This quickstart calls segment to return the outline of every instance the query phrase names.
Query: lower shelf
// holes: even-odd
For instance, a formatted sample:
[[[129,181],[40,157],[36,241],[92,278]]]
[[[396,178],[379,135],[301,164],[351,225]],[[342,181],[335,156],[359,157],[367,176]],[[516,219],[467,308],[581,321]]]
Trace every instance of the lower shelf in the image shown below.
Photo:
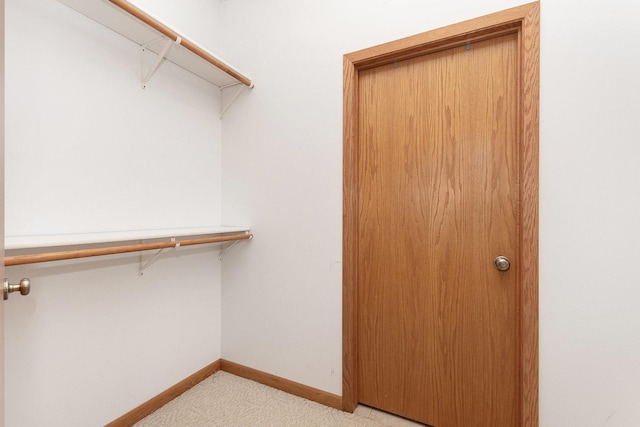
[[[118,254],[151,250],[158,250],[204,244],[231,242],[253,239],[253,235],[249,233],[249,227],[204,227],[202,228],[192,228],[153,230],[142,230],[122,232],[35,236],[7,237],[5,241],[6,251],[15,252],[21,249],[32,249],[52,247],[67,248],[76,248],[35,254],[33,253],[9,255],[4,258],[4,266],[11,266],[54,261]],[[101,245],[100,247],[78,248],[84,245]],[[121,242],[139,241],[142,243],[126,244]],[[146,243],[142,240],[155,240]]]

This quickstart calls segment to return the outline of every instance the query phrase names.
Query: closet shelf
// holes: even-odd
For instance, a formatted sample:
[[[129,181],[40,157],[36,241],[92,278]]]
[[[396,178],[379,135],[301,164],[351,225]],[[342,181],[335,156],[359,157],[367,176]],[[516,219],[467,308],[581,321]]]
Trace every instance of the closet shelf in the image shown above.
[[[155,230],[143,230],[116,232],[55,235],[27,236],[5,236],[5,250],[12,252],[29,252],[24,254],[11,255],[4,258],[5,266],[19,265],[90,257],[153,250],[159,250],[184,246],[230,242],[235,243],[239,241],[252,239],[253,235],[249,233],[249,227],[236,227],[223,226],[217,227],[183,228]],[[48,248],[52,247],[69,248],[75,249],[35,254],[31,253],[33,249]],[[81,248],[86,245],[98,246],[100,247]],[[129,244],[134,241],[141,243]],[[153,242],[142,242],[145,240]]]
[[[157,66],[163,57],[174,63],[208,81],[222,89],[232,86],[241,84],[249,88],[253,87],[252,81],[231,66],[153,17],[125,0],[58,0],[77,11],[133,41],[142,47],[160,55]]]

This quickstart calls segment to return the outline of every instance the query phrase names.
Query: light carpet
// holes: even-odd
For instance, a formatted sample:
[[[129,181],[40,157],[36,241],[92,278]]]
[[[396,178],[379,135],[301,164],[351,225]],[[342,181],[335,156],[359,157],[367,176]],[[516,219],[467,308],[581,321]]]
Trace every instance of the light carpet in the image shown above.
[[[136,424],[133,427],[263,427],[271,426],[290,427],[378,427],[385,425],[376,421],[328,407],[228,373],[221,371],[206,379]]]

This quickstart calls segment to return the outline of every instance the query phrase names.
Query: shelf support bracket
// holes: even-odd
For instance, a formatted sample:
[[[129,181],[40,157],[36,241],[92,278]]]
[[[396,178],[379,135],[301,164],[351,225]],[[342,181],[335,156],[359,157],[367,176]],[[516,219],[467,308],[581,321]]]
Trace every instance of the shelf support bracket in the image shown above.
[[[179,248],[181,243],[177,242],[173,247],[169,248],[165,248],[161,249],[152,256],[144,265],[140,267],[139,275],[141,276],[143,275],[145,270],[149,268],[150,266],[156,262],[162,253],[175,249]],[[171,242],[176,242],[175,238],[171,238]]]
[[[220,97],[221,101],[220,110],[220,119],[222,119],[224,114],[239,97],[243,93],[247,86],[242,83],[233,83],[228,85],[220,87]],[[230,99],[226,105],[224,103],[224,91],[229,88],[241,85],[241,86],[235,93],[231,99]]]
[[[227,245],[221,249],[219,257],[219,260],[222,261],[224,257],[231,249],[244,240],[235,240]],[[250,235],[249,240],[250,240],[254,237]]]
[[[167,40],[163,48],[157,57],[154,63],[150,69],[145,73],[144,68],[144,60],[145,52],[147,48],[150,44],[155,43],[163,38],[155,39],[141,46],[142,47],[141,54],[141,80],[142,88],[145,89],[148,82],[155,73],[164,60],[167,53],[174,43],[179,45],[182,40],[178,35],[175,41],[171,39]]]

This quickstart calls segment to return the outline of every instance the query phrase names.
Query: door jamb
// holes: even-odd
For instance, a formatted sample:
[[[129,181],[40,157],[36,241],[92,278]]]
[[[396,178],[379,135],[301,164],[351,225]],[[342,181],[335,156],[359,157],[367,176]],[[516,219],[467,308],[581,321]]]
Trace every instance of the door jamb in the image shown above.
[[[344,56],[343,133],[344,148],[343,183],[343,409],[352,413],[358,403],[357,364],[357,309],[358,205],[358,77],[360,70],[410,58],[513,32],[518,32],[520,57],[518,94],[519,176],[519,255],[520,309],[518,321],[520,348],[516,349],[519,357],[519,425],[523,427],[535,427],[539,425],[538,404],[539,376],[538,371],[538,255],[539,121],[539,2],[535,2],[348,54]]]

